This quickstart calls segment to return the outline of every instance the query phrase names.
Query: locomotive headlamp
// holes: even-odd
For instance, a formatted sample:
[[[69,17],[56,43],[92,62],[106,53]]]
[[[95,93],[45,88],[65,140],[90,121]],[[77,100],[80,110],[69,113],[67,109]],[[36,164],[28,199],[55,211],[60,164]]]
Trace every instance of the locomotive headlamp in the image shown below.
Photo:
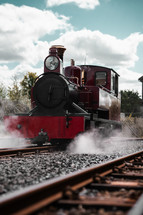
[[[50,70],[54,70],[57,69],[58,65],[59,65],[59,61],[57,57],[55,56],[50,56],[46,59],[45,63],[46,67]]]

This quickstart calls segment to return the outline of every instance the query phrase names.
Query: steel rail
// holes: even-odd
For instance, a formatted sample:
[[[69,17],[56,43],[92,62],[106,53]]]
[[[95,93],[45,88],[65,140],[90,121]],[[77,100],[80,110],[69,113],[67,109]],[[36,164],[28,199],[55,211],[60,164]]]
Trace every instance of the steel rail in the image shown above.
[[[27,144],[27,147],[11,148],[1,148],[0,151],[0,157],[7,156],[13,156],[20,155],[26,153],[30,153],[34,152],[33,153],[37,151],[39,151],[39,152],[44,150],[48,151],[48,150],[50,151],[55,150],[59,150],[59,146],[57,145],[58,146],[54,145],[56,146],[52,145],[44,146],[37,147],[39,146],[33,146],[29,145],[29,147]],[[122,142],[127,141],[143,141],[143,138],[125,138],[123,139],[113,138],[114,141],[124,141]],[[61,148],[62,150],[62,147]]]
[[[43,146],[37,147],[33,146],[33,147],[22,148],[10,149],[3,149],[5,150],[0,149],[0,157],[9,156],[17,156],[17,155],[19,156],[23,154],[35,153],[44,151],[46,152],[51,151],[57,149],[59,149],[55,146]]]
[[[135,141],[143,141],[143,138],[131,137],[123,137],[125,138],[121,137],[123,138],[117,137],[112,137],[110,138],[114,141],[119,141],[123,142],[130,141],[130,142]]]
[[[59,177],[53,180],[50,180],[40,184],[27,187],[21,191],[18,191],[2,197],[1,199],[0,197],[0,210],[1,214],[20,214],[20,215],[33,213],[34,212],[40,209],[61,198],[62,197],[65,190],[68,186],[70,186],[72,190],[76,190],[80,188],[93,182],[94,184],[94,178],[97,173],[101,177],[105,176],[113,172],[115,168],[119,168],[125,165],[125,162],[129,162],[135,158],[137,156],[141,156],[143,155],[143,151],[142,151],[135,153],[116,159],[109,162],[92,167],[70,174],[66,176]]]

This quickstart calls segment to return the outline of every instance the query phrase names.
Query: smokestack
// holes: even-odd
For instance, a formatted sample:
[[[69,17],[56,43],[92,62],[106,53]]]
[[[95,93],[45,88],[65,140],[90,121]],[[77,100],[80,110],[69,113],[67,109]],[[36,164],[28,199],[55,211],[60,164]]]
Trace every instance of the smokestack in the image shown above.
[[[64,46],[60,45],[54,45],[49,49],[55,49],[53,48],[57,49],[58,55],[63,62],[63,55],[66,49]]]

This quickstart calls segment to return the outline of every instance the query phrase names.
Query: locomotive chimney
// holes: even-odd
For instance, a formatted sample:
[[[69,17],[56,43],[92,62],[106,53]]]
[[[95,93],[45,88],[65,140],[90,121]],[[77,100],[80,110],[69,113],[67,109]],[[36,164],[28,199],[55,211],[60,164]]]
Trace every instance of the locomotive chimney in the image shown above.
[[[71,59],[71,66],[75,66],[75,62],[74,59]]]
[[[55,47],[51,47],[49,50],[49,55],[57,55],[58,53],[57,49]]]
[[[63,62],[63,55],[66,49],[64,46],[60,45],[53,45],[50,49],[50,50],[55,48],[56,50],[57,48],[58,55]]]

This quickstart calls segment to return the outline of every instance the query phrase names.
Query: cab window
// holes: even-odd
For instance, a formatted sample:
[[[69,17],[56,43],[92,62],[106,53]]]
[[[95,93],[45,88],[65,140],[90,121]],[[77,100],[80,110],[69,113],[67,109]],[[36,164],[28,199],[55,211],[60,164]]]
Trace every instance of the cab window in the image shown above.
[[[106,78],[106,72],[102,71],[98,72],[96,72],[95,75],[95,85],[98,86],[100,85],[105,86],[107,81]]]
[[[112,71],[111,74],[111,91],[117,95],[118,95],[118,75],[116,74]]]
[[[115,73],[111,72],[111,91],[114,92],[115,92]]]

